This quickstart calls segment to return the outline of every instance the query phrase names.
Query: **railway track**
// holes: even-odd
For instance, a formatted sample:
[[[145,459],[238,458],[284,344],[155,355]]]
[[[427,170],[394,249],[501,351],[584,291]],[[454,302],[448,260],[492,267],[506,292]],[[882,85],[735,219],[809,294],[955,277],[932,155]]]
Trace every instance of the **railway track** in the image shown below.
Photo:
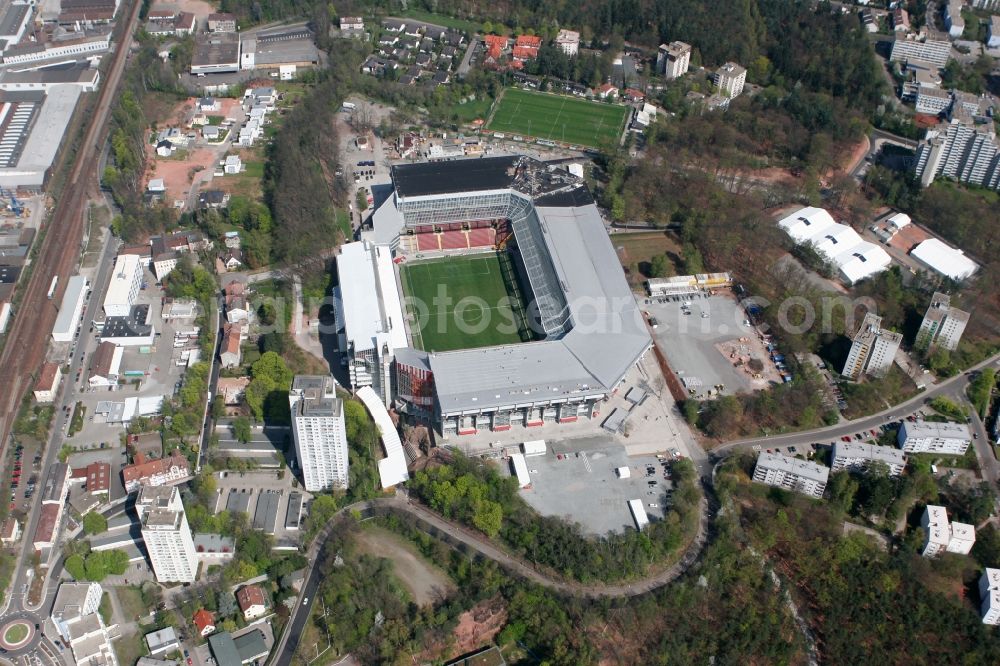
[[[8,441],[21,400],[44,361],[49,337],[68,278],[73,273],[80,253],[90,189],[97,184],[98,155],[106,138],[111,107],[121,81],[141,5],[137,0],[128,5],[126,23],[101,88],[97,102],[60,198],[51,215],[27,284],[22,286],[23,294],[20,305],[12,323],[0,360],[0,384],[4,389],[0,402],[0,444]],[[48,299],[48,289],[54,276],[60,277],[56,292]]]

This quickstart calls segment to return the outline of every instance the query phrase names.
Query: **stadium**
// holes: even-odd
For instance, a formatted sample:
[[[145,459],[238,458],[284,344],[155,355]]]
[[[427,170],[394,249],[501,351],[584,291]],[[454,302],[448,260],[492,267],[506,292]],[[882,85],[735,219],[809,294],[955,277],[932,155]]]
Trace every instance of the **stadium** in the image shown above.
[[[336,327],[353,389],[371,386],[388,406],[437,428],[442,435],[463,435],[595,418],[601,405],[651,346],[651,339],[597,209],[583,181],[564,170],[520,155],[398,165],[392,168],[392,190],[375,211],[361,241],[344,245],[337,260],[338,284],[334,293]]]

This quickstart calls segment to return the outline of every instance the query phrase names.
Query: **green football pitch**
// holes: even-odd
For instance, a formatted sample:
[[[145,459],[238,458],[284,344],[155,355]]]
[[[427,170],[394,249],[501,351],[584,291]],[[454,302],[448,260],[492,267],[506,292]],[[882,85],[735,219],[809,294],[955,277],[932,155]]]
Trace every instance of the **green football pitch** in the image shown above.
[[[528,91],[517,88],[510,88],[505,90],[497,103],[488,125],[489,130],[602,149],[610,149],[616,145],[622,132],[628,109],[622,106],[590,101],[568,96]]]
[[[407,298],[406,311],[414,346],[427,351],[446,351],[516,343],[532,339],[525,312],[524,301],[520,291],[512,261],[507,253],[490,253],[405,263],[399,267],[404,294]]]

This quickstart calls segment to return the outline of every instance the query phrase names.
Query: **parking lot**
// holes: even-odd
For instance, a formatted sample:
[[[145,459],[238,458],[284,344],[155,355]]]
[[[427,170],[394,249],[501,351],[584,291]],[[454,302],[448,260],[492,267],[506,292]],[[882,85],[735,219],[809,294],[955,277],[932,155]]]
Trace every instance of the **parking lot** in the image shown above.
[[[276,545],[297,546],[299,539],[300,525],[312,500],[312,495],[304,491],[295,478],[288,470],[274,471],[249,471],[245,472],[225,471],[215,473],[218,494],[215,509],[216,514],[222,511],[240,511],[248,514],[250,523],[253,527],[274,535]]]
[[[600,535],[636,527],[627,503],[631,499],[641,499],[650,520],[663,519],[673,484],[665,476],[664,462],[672,456],[667,455],[662,459],[655,456],[628,456],[621,446],[601,436],[554,442],[545,455],[526,458],[531,484],[529,488],[521,490],[521,496],[539,513],[579,523],[584,532]],[[620,478],[615,469],[627,466],[629,478]],[[505,462],[502,467],[510,473],[509,465]]]
[[[692,396],[703,399],[719,393],[726,395],[763,389],[773,382],[782,381],[760,335],[750,323],[745,312],[730,292],[711,295],[706,294],[667,298],[666,302],[646,301],[641,305],[657,322],[653,331],[673,370]]]

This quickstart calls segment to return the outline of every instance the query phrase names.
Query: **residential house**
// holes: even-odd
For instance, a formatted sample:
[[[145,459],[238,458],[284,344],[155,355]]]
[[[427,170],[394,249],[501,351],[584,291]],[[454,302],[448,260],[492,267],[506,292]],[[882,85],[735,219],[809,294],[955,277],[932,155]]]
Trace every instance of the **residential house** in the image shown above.
[[[6,519],[0,529],[0,543],[6,546],[14,545],[19,540],[21,532],[21,528],[17,519],[11,516]]]
[[[175,150],[174,144],[168,140],[161,140],[156,145],[156,152],[158,156],[164,157],[168,157],[172,155]]]
[[[618,97],[619,89],[611,83],[606,83],[597,87],[594,91],[596,96],[602,99],[607,99],[609,98],[614,99]]]
[[[199,194],[199,206],[203,208],[211,208],[216,209],[225,208],[228,204],[230,197],[230,193],[220,190],[209,190]]]
[[[241,324],[231,324],[225,324],[223,340],[220,351],[220,359],[223,368],[231,368],[239,366],[241,359]]]
[[[216,112],[221,109],[221,104],[215,97],[203,97],[198,100],[197,107],[198,111],[205,114]]]
[[[260,617],[266,613],[267,607],[266,598],[263,589],[258,585],[253,584],[249,585],[245,585],[236,592],[236,598],[245,620],[250,621]]]
[[[154,656],[163,655],[176,650],[180,650],[180,643],[177,637],[176,633],[172,627],[168,627],[146,634],[145,639],[150,654]]]
[[[54,401],[59,388],[62,375],[61,367],[56,363],[48,362],[43,365],[34,389],[34,394],[35,400],[39,403],[50,403]]]
[[[217,142],[222,138],[222,130],[219,126],[213,125],[205,125],[202,129],[202,136],[206,141]]]
[[[238,155],[230,155],[225,158],[224,169],[224,173],[228,175],[239,174],[242,169],[242,161]]]
[[[168,457],[157,459],[148,459],[143,453],[137,453],[134,457],[134,463],[122,468],[122,477],[126,491],[133,492],[144,486],[156,487],[166,485],[174,485],[191,477],[189,461],[177,450],[173,450]]]
[[[204,608],[197,611],[193,614],[192,621],[200,635],[204,638],[215,631],[215,619],[213,614]]]

